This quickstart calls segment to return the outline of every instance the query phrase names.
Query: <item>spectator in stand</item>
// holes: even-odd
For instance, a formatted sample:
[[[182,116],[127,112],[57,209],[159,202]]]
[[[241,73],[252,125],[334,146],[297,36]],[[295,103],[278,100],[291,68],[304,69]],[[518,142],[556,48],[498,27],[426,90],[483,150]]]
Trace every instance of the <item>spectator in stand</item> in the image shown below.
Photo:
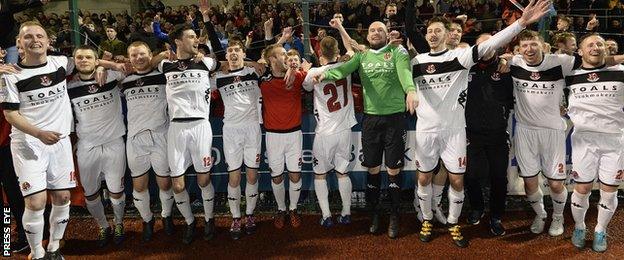
[[[609,55],[616,55],[619,53],[618,50],[618,44],[615,40],[611,39],[607,39],[605,42],[607,48],[608,54]]]
[[[113,59],[117,62],[122,62],[125,60],[125,56],[127,52],[127,44],[121,41],[117,38],[117,34],[116,30],[113,26],[109,25],[110,26],[106,26],[106,30],[107,40],[102,41],[99,47],[100,53],[99,55],[104,59],[109,60]]]
[[[153,18],[144,18],[141,23],[142,27],[140,29],[130,35],[128,42],[141,41],[147,43],[150,48],[153,52],[158,53],[164,51],[164,42],[162,41],[154,35],[154,31],[152,26]]]
[[[557,54],[561,54],[574,55],[575,52],[576,54],[577,48],[577,43],[575,35],[569,32],[563,32],[556,34],[553,38],[553,47],[557,50],[553,53]]]

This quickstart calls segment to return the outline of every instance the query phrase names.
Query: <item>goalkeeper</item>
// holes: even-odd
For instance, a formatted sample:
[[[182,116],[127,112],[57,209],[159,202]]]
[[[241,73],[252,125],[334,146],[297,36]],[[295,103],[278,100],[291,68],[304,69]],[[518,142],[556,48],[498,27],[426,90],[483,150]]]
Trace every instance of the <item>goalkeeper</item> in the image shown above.
[[[367,39],[371,48],[355,54],[349,61],[338,67],[326,71],[315,76],[315,82],[339,80],[346,77],[357,70],[359,74],[363,88],[364,100],[364,112],[361,137],[363,156],[362,165],[368,169],[366,194],[367,207],[371,210],[371,224],[369,228],[370,233],[378,233],[380,209],[379,203],[381,178],[380,173],[383,155],[389,179],[389,192],[391,200],[391,206],[388,230],[388,236],[395,239],[398,235],[398,226],[400,199],[400,171],[404,164],[404,156],[406,140],[407,120],[406,110],[413,114],[418,104],[415,86],[413,82],[410,66],[410,59],[406,49],[396,44],[388,44],[389,34],[385,25],[380,22],[375,22],[369,25]],[[343,28],[339,28],[342,34],[346,34]]]

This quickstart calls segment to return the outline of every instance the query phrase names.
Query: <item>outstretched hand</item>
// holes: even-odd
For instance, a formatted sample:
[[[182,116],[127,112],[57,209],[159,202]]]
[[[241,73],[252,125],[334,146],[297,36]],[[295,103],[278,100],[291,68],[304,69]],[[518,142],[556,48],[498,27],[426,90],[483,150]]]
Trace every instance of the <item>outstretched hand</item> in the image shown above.
[[[525,27],[537,21],[543,17],[548,11],[551,4],[552,4],[550,0],[531,0],[528,5],[524,9],[522,15],[518,21],[521,26]]]

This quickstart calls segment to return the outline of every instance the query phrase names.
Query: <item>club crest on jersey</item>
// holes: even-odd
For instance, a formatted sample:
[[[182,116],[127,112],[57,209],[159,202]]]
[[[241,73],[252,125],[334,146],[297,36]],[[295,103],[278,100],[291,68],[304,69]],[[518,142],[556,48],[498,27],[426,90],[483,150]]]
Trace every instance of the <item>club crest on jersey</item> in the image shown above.
[[[236,76],[235,78],[234,76],[234,82],[241,82],[241,80],[240,76]]]
[[[46,86],[46,87],[51,85],[52,84],[52,80],[47,76],[43,76],[40,78],[41,84],[41,85]]]
[[[587,80],[590,82],[595,82],[599,80],[598,74],[596,73],[592,73],[588,74]]]
[[[500,74],[499,72],[495,72],[491,74],[491,79],[495,81],[500,81]]]
[[[21,186],[21,189],[24,191],[26,191],[30,189],[31,187],[31,185],[27,182],[23,182]]]
[[[532,72],[530,76],[531,79],[534,80],[538,80],[542,77],[541,76],[539,72]]]
[[[427,73],[432,74],[435,72],[436,72],[436,68],[434,64],[431,64],[427,66],[426,71]]]
[[[189,67],[183,62],[179,62],[178,65],[178,69],[181,70],[185,70]]]
[[[145,84],[144,83],[140,78],[136,80],[135,83],[136,87],[141,87]]]
[[[88,88],[87,92],[88,91],[90,93],[96,93],[98,91],[98,87],[95,85],[89,85]]]
[[[384,56],[384,60],[389,61],[392,59],[392,53],[388,52],[389,53],[385,53]]]

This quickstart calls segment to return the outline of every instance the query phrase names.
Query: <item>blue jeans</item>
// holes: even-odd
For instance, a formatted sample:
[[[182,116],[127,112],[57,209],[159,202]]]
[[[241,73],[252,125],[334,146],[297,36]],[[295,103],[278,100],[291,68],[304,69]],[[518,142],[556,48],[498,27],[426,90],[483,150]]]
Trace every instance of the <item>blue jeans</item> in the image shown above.
[[[18,63],[19,59],[18,51],[16,46],[13,46],[6,49],[7,53],[7,54],[5,58],[5,63],[9,64],[14,64]]]

